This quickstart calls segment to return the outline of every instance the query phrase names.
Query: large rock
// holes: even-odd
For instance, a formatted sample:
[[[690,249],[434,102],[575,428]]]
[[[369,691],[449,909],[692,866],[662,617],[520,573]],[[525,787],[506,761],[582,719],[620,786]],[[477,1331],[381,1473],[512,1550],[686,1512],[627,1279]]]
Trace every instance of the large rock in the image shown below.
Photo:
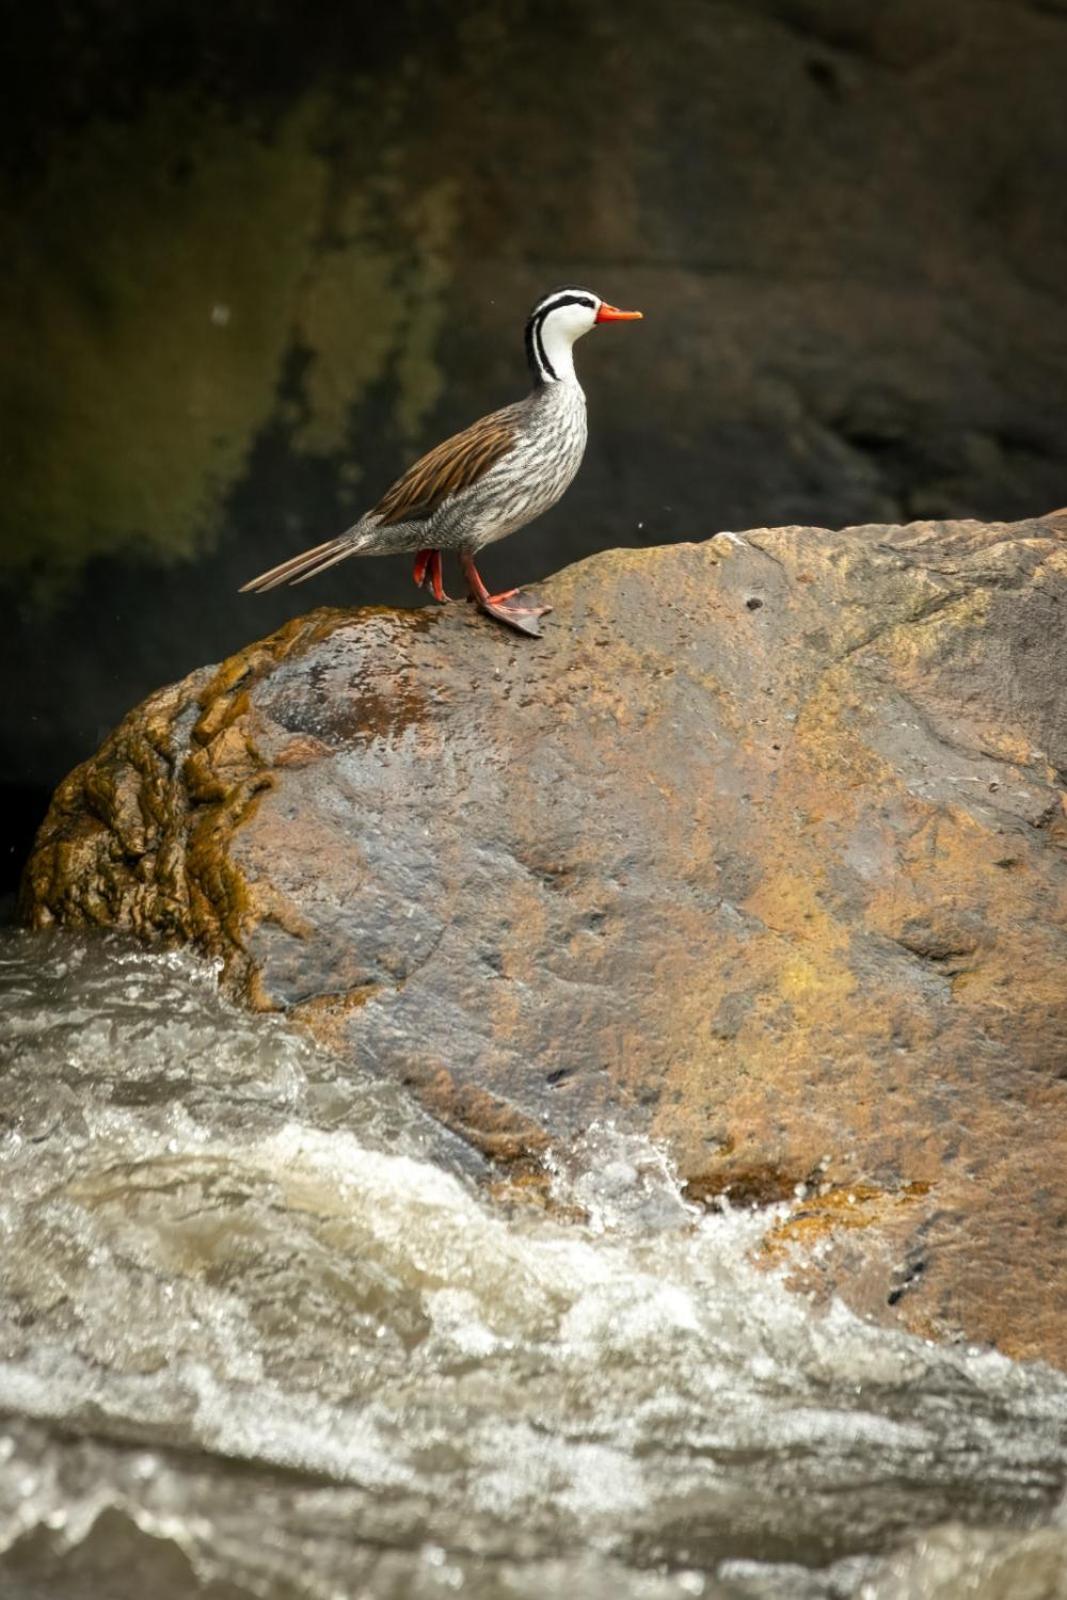
[[[254,1006],[286,1008],[337,1051],[410,1085],[432,1110],[501,1161],[524,1157],[602,1117],[647,1130],[671,1147],[695,1197],[778,1198],[804,1188],[780,1242],[822,1240],[806,1276],[868,1310],[928,1333],[989,1339],[1010,1352],[1067,1362],[1067,1010],[1064,975],[1067,952],[1067,512],[1009,526],[956,523],[762,530],[648,552],[612,552],[565,571],[544,588],[556,609],[540,643],[511,636],[462,604],[420,613],[318,611],[144,703],[59,790],[26,874],[24,908],[34,925],[105,926],[189,940],[224,957],[229,980]]]

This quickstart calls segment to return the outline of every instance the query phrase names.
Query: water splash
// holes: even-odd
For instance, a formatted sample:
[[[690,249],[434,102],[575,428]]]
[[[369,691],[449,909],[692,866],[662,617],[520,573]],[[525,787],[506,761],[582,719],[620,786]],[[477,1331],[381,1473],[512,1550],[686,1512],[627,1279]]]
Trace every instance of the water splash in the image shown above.
[[[149,1573],[155,1594],[268,1597],[498,1595],[817,1597],[941,1595],[952,1563],[993,1600],[1067,1555],[1067,1532],[1054,1521],[1067,1470],[1067,1379],[984,1351],[942,1348],[864,1324],[839,1305],[819,1314],[752,1259],[773,1213],[703,1213],[686,1203],[666,1157],[646,1141],[602,1125],[549,1162],[557,1213],[498,1208],[479,1189],[480,1162],[391,1086],[354,1073],[275,1020],[239,1014],[218,995],[215,970],[184,955],[148,953],[108,939],[15,936],[0,947],[3,995],[0,1316],[0,1568],[13,1600],[54,1592],[120,1600],[124,1572]]]

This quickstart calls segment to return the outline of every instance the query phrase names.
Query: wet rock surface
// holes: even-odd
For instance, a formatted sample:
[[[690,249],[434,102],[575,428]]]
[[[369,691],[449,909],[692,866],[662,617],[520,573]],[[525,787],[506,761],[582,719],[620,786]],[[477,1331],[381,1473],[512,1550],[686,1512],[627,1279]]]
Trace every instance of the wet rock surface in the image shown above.
[[[990,1340],[1009,1353],[1065,1363],[1067,1015],[1064,999],[1067,513],[1022,523],[764,529],[656,551],[610,553],[565,571],[543,588],[555,608],[542,642],[512,639],[463,605],[419,613],[318,611],[144,703],[58,791],[23,885],[28,920],[188,940],[224,958],[228,980],[254,1007],[286,1009],[340,1056],[413,1089],[426,1107],[492,1157],[516,1163],[606,1117],[668,1145],[696,1198],[773,1199],[803,1191],[781,1243],[821,1241],[803,1278],[866,1311],[929,1335]]]

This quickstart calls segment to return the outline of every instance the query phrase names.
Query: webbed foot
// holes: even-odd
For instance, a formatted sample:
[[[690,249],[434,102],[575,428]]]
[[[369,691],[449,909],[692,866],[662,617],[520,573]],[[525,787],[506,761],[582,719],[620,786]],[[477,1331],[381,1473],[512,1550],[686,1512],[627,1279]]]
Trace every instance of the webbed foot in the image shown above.
[[[538,618],[552,611],[552,606],[523,603],[519,598],[525,592],[520,589],[513,589],[495,594],[490,593],[477,571],[471,553],[462,552],[461,561],[470,591],[470,597],[488,615],[521,633],[531,637],[543,637]]]

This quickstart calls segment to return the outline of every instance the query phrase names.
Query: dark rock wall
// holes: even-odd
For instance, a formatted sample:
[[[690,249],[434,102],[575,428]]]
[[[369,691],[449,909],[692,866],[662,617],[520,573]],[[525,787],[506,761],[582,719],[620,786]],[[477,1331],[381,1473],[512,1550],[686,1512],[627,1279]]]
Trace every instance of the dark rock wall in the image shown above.
[[[761,0],[757,3],[418,5],[383,7],[226,3],[210,8],[87,2],[19,14],[14,37],[23,66],[4,101],[2,246],[11,288],[0,334],[0,437],[4,438],[5,492],[0,532],[1,672],[9,687],[0,724],[0,776],[34,823],[52,783],[143,693],[315,603],[414,599],[402,562],[354,564],[305,592],[239,601],[237,583],[278,558],[345,525],[420,448],[522,389],[521,320],[532,297],[557,281],[578,279],[647,313],[641,328],[606,330],[579,350],[593,428],[587,464],[570,496],[541,524],[491,554],[492,576],[532,578],[600,547],[681,540],[712,527],[1038,514],[1067,500],[1067,95],[1067,15],[1061,5],[999,0]],[[7,842],[12,869],[22,848],[17,828]]]

